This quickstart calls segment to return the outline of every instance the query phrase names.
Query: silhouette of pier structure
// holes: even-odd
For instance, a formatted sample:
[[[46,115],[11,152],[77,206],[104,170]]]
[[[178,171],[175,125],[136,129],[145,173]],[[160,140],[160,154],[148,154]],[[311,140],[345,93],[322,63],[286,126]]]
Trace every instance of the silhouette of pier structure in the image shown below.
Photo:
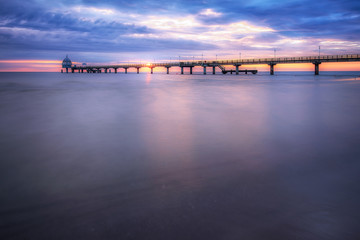
[[[67,55],[64,60],[62,66],[68,74],[70,68],[72,73],[76,72],[83,73],[110,73],[113,68],[114,73],[118,73],[118,69],[124,69],[124,73],[126,74],[129,68],[135,68],[137,73],[139,74],[141,68],[151,68],[151,74],[153,74],[153,69],[161,67],[166,69],[166,73],[169,74],[172,67],[179,67],[181,71],[181,74],[184,74],[184,69],[188,68],[190,74],[193,74],[193,67],[203,67],[203,74],[207,74],[207,68],[212,68],[212,74],[216,74],[216,68],[219,68],[223,74],[231,73],[229,74],[250,73],[255,74],[259,71],[255,70],[241,69],[239,68],[243,66],[260,65],[268,65],[270,70],[270,74],[274,75],[276,65],[282,64],[303,63],[312,63],[314,66],[314,74],[319,76],[320,69],[319,64],[331,62],[355,62],[360,61],[360,54],[354,54],[350,55],[327,55],[319,56],[297,57],[264,58],[244,59],[221,60],[213,61],[189,61],[169,62],[165,62],[141,64],[128,64],[106,65],[84,65],[78,66],[72,64]],[[235,67],[235,69],[226,69],[227,66]]]

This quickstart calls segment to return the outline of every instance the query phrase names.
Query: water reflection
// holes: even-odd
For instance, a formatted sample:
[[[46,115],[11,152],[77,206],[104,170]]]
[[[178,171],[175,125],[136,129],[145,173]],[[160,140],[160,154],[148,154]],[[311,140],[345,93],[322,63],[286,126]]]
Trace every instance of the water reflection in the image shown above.
[[[1,75],[0,114],[1,152],[4,160],[0,161],[0,190],[5,193],[0,200],[0,237],[6,239],[43,238],[71,239],[74,235],[88,239],[177,239],[263,239],[267,238],[288,239],[356,239],[359,235],[359,212],[357,207],[360,197],[357,188],[360,151],[357,146],[360,138],[358,126],[360,120],[358,82],[336,81],[349,78],[345,77],[281,76],[225,76],[138,74],[99,75],[85,74],[68,75],[52,74]]]

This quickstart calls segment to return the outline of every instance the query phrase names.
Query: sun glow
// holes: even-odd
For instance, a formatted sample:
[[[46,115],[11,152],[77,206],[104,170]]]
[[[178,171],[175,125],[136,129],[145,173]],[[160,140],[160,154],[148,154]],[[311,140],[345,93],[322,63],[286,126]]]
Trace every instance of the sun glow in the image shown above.
[[[206,9],[202,10],[199,14],[200,15],[207,16],[218,17],[222,15],[222,13],[214,11],[213,9]]]

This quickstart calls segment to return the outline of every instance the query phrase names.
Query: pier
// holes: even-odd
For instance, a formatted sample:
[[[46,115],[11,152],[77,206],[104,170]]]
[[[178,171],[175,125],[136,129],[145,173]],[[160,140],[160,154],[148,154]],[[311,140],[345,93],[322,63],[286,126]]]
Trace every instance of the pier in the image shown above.
[[[351,55],[330,55],[318,56],[296,57],[265,58],[243,59],[235,59],[225,60],[209,61],[205,60],[201,61],[188,61],[168,62],[164,62],[141,64],[129,64],[107,65],[82,65],[80,66],[72,65],[70,60],[67,56],[63,62],[63,68],[66,69],[66,73],[70,68],[72,73],[76,72],[83,73],[110,73],[112,68],[115,74],[118,73],[118,69],[124,69],[124,73],[127,74],[129,68],[135,68],[138,75],[141,68],[150,68],[153,75],[153,68],[166,68],[166,74],[170,74],[170,69],[173,67],[179,67],[181,74],[184,74],[184,69],[189,69],[189,74],[193,74],[193,67],[203,67],[203,74],[207,74],[207,70],[208,68],[212,69],[212,74],[216,74],[216,68],[219,68],[224,75],[228,73],[237,75],[241,73],[249,74],[248,73],[256,74],[258,70],[241,69],[239,67],[255,65],[268,65],[269,69],[270,75],[274,75],[275,71],[275,66],[281,64],[304,63],[312,63],[314,66],[314,74],[319,76],[320,70],[320,64],[331,62],[355,62],[360,61],[360,54],[353,54]],[[235,67],[235,69],[229,69],[229,65],[231,68]]]

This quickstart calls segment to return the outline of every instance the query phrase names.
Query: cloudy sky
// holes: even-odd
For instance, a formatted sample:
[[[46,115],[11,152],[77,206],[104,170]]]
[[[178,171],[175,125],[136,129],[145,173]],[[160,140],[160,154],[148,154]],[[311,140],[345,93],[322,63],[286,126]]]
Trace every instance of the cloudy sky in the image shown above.
[[[360,53],[360,0],[354,0],[275,0],[236,0],[217,0],[184,0],[180,1],[146,0],[70,0],[47,1],[43,0],[0,0],[0,71],[20,70],[37,70],[41,71],[54,70],[67,53],[74,62],[101,63],[141,62],[159,61],[185,59],[209,59],[239,58],[241,53],[241,58],[272,57],[276,48],[276,56],[294,56],[317,55],[318,46],[321,45],[321,54],[341,54]]]

